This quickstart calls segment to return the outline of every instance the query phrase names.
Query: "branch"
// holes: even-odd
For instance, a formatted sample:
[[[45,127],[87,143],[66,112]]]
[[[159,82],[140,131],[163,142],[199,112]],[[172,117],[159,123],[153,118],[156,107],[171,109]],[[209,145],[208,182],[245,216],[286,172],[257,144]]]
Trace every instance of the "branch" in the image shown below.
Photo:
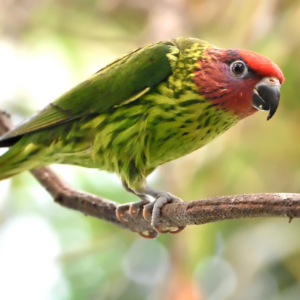
[[[161,212],[162,224],[163,227],[180,227],[188,225],[198,225],[213,222],[236,219],[260,217],[289,217],[291,219],[296,217],[300,217],[300,194],[284,193],[274,193],[272,194],[252,194],[217,197],[213,198],[181,203],[176,203],[168,204],[163,207]],[[115,213],[118,203],[113,202],[82,191],[77,190],[68,185],[64,180],[49,167],[44,167],[30,171],[33,175],[48,192],[53,198],[55,202],[65,207],[79,211],[86,215],[92,216],[107,221],[124,228],[132,231],[141,232],[153,230],[151,224],[145,220],[136,220],[127,215],[128,222],[122,223],[117,219]],[[0,111],[0,135],[13,128],[12,124],[7,113]]]

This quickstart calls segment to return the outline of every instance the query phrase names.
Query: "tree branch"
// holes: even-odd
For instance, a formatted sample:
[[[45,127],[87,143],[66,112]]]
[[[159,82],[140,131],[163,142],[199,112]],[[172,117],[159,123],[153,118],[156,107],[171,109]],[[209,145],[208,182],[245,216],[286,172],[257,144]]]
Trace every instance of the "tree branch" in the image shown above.
[[[213,222],[236,219],[260,217],[287,217],[291,218],[300,217],[300,194],[284,193],[274,193],[272,194],[253,194],[226,196],[181,203],[176,203],[168,204],[164,206],[161,213],[163,227],[179,227],[187,225],[198,225]],[[33,175],[48,192],[53,198],[55,202],[65,207],[79,211],[87,215],[92,216],[107,221],[124,228],[132,231],[141,232],[148,231],[153,229],[150,223],[140,218],[136,220],[132,218],[128,214],[126,223],[121,223],[116,217],[115,211],[118,204],[113,202],[82,191],[77,190],[68,185],[64,180],[49,167],[44,167],[30,171]],[[7,113],[0,111],[0,135],[13,128],[12,124]]]

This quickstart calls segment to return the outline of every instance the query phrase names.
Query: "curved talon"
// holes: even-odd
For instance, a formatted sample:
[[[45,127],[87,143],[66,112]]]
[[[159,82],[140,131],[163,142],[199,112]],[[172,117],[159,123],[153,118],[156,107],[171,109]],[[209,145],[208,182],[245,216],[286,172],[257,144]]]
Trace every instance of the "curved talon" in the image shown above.
[[[177,227],[177,229],[175,230],[170,230],[169,233],[174,234],[180,233],[180,232],[186,228],[186,226],[181,226],[183,227]]]
[[[121,211],[116,210],[116,215],[117,219],[121,222],[126,222],[126,220],[122,217],[124,217],[124,213],[119,212]]]
[[[137,209],[132,205],[130,205],[129,209],[129,213],[133,218],[137,215],[139,210]]]
[[[165,233],[175,234],[179,233],[184,229],[185,229],[186,226],[180,227],[176,227],[178,228],[174,230],[166,229],[161,229],[160,227],[156,226],[154,226],[154,228],[157,232],[162,234]]]
[[[135,218],[137,217],[141,209],[143,209],[145,205],[146,205],[150,202],[149,201],[145,199],[146,200],[142,200],[138,202],[132,203],[129,208],[129,212],[132,217]]]
[[[148,234],[147,235],[142,232],[138,232],[140,233],[138,234],[144,238],[149,239],[154,239],[160,234],[154,230],[152,231],[146,231]]]
[[[116,215],[117,219],[121,222],[127,222],[129,221],[125,218],[123,217],[125,216],[127,211],[129,210],[130,206],[130,204],[126,204],[124,205],[119,205],[116,210]]]
[[[150,222],[151,222],[152,218],[153,203],[151,203],[149,204],[145,206],[144,205],[143,211],[143,215],[144,219]]]
[[[169,230],[164,230],[157,226],[153,226],[153,227],[158,233],[162,234],[169,233]]]

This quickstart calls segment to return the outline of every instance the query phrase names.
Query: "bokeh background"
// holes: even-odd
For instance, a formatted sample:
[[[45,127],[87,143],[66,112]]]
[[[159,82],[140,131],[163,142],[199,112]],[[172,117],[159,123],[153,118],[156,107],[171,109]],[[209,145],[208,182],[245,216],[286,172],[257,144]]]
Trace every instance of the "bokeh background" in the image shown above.
[[[161,167],[148,179],[153,186],[169,191],[187,201],[216,196],[243,193],[278,192],[300,192],[300,99],[299,95],[300,45],[300,0],[222,0],[56,0],[0,0],[0,108],[9,112],[15,124],[30,115],[119,56],[146,43],[182,36],[198,37],[220,47],[245,48],[261,53],[277,63],[283,70],[286,80],[283,86],[280,106],[274,118],[266,123],[267,113],[262,112],[242,122],[201,150]],[[289,300],[300,299],[300,257],[299,220],[295,219],[288,225],[288,219],[252,219],[214,223],[201,226],[191,226],[178,235],[162,235],[156,240],[145,240],[133,233],[57,205],[28,172],[0,183],[0,299],[63,300],[126,299],[225,300]],[[136,200],[122,189],[119,179],[113,174],[70,166],[53,166],[72,186],[121,203]]]

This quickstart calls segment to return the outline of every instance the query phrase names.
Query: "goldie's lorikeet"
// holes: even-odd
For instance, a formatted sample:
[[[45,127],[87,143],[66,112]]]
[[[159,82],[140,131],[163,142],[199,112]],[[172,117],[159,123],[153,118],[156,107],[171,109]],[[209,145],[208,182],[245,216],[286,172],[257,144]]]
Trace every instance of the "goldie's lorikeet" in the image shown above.
[[[179,38],[152,44],[135,50],[111,63],[83,82],[61,96],[42,110],[3,135],[0,141],[0,147],[11,147],[8,151],[0,157],[0,179],[5,179],[21,172],[56,163],[77,165],[117,173],[120,177],[126,190],[137,195],[141,201],[131,205],[121,205],[117,211],[117,217],[121,220],[128,209],[134,218],[142,207],[146,218],[152,213],[152,224],[155,230],[141,235],[151,238],[156,236],[158,232],[179,232],[182,228],[173,231],[160,227],[160,210],[165,203],[182,201],[171,194],[153,189],[147,185],[146,176],[160,165],[185,155],[202,147],[234,125],[240,120],[260,110],[269,111],[268,120],[274,115],[279,103],[281,85],[284,81],[283,74],[277,65],[262,55],[246,50],[217,48],[206,42],[195,38]]]

